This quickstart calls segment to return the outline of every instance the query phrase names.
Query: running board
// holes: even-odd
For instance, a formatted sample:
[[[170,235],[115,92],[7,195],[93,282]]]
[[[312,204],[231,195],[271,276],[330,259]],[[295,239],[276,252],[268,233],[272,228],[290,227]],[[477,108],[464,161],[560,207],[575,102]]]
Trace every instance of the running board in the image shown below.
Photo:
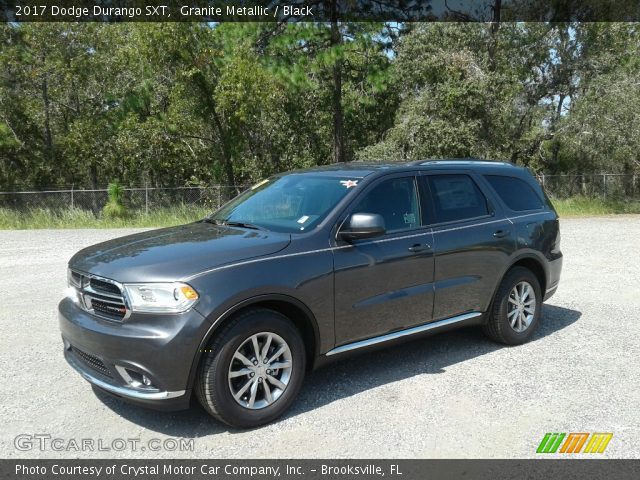
[[[325,354],[327,356],[338,354],[349,351],[374,345],[407,336],[423,332],[472,319],[483,315],[479,312],[468,313],[407,329],[394,332],[364,340],[336,347]]]

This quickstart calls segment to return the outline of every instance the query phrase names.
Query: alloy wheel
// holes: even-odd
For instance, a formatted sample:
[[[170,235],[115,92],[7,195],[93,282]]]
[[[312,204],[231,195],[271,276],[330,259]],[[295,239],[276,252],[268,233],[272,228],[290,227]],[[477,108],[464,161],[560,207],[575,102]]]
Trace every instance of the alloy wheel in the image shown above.
[[[273,332],[260,332],[252,335],[246,339],[235,352],[229,367],[228,376],[229,387],[232,395],[236,402],[245,408],[254,410],[264,408],[276,402],[282,395],[286,389],[291,378],[292,366],[292,355],[290,347],[283,338]]]
[[[525,281],[521,281],[514,286],[509,295],[508,302],[507,317],[511,327],[516,333],[521,333],[528,329],[534,319],[536,304],[535,292],[531,284]]]

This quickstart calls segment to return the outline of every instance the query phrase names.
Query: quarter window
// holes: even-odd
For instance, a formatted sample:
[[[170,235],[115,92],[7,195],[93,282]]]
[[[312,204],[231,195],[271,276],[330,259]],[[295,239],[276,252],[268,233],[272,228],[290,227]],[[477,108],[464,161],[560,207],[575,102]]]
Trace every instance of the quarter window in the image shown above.
[[[536,210],[543,207],[542,201],[529,184],[518,178],[508,176],[494,175],[485,175],[485,177],[502,200],[511,210],[516,211]]]
[[[354,209],[353,213],[367,213],[378,214],[383,217],[387,232],[393,232],[417,227],[421,224],[418,206],[418,200],[414,177],[403,177],[386,180],[377,185],[360,200]]]
[[[463,220],[488,215],[488,211],[486,199],[471,177],[467,175],[457,174],[448,174],[444,175],[429,175],[428,178],[432,194],[437,223]]]

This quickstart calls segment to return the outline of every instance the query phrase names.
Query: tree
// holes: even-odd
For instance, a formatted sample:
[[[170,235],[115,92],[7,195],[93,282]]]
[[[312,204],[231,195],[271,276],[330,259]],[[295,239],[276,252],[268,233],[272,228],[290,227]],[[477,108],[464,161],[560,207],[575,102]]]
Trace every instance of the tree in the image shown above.
[[[311,23],[227,23],[215,25],[190,23],[43,23],[3,24],[0,29],[0,190],[75,184],[80,187],[99,187],[116,180],[125,186],[146,183],[158,186],[219,183],[242,186],[283,170],[355,159],[388,161],[438,157],[502,158],[546,172],[637,171],[637,124],[640,39],[637,24],[525,23],[465,23],[395,24],[341,22],[334,13],[332,21]]]
[[[313,91],[318,102],[316,112],[331,112],[331,159],[335,162],[344,162],[352,159],[355,151],[372,139],[369,134],[372,130],[378,134],[390,125],[391,116],[388,108],[394,108],[393,92],[389,91],[388,74],[391,65],[391,61],[385,50],[389,40],[388,26],[380,23],[338,23],[334,2],[332,2],[331,21],[326,23],[306,23],[288,24],[275,33],[269,31],[266,36],[269,40],[264,52],[279,74],[299,90]],[[353,124],[363,118],[357,115],[367,108],[377,122],[375,126],[370,124],[363,132],[361,123]],[[375,112],[369,107],[376,103],[379,107]]]

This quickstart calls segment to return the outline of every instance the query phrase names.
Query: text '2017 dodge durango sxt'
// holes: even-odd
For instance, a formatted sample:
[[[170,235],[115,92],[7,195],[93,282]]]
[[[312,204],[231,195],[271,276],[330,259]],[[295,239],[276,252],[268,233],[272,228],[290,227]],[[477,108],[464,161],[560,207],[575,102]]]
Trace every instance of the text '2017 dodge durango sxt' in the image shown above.
[[[67,362],[95,387],[132,402],[167,409],[187,408],[193,393],[210,414],[232,426],[251,427],[274,420],[292,404],[307,371],[332,358],[406,338],[461,326],[480,325],[491,339],[513,346],[530,340],[540,320],[542,303],[557,290],[562,263],[558,217],[547,197],[528,170],[503,162],[467,161],[427,161],[402,164],[343,164],[281,174],[260,182],[206,218],[194,223],[135,234],[85,248],[70,259],[68,272],[69,294],[59,303],[59,320]]]

